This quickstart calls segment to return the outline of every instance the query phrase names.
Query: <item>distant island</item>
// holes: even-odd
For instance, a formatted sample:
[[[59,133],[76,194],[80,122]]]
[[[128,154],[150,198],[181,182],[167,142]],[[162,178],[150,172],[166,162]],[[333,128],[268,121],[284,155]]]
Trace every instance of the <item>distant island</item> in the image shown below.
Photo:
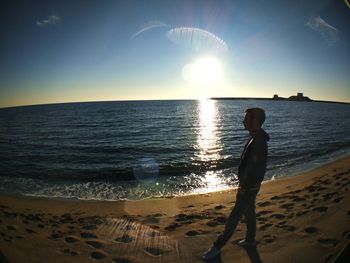
[[[319,100],[313,100],[308,97],[303,95],[303,93],[299,92],[301,93],[297,93],[297,95],[293,95],[287,98],[283,97],[279,97],[278,94],[276,94],[271,98],[264,98],[258,97],[260,98],[248,97],[213,97],[210,99],[215,100],[265,100],[284,101],[290,101],[309,102],[316,102],[333,103],[346,104],[350,104],[350,103],[344,102],[327,101]]]
[[[274,95],[272,99],[275,100],[280,100],[297,101],[305,101],[307,102],[314,101],[312,100],[308,97],[303,95],[303,93],[297,93],[297,94],[295,97],[294,95],[289,97],[289,98],[280,97],[276,94]]]

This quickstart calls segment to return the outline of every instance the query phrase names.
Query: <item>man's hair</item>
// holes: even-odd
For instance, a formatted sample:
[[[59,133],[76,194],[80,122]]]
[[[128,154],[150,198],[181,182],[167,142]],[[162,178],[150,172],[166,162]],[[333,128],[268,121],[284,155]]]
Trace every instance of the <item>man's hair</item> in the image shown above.
[[[252,119],[256,119],[258,123],[260,126],[264,123],[265,119],[265,113],[264,109],[256,107],[257,108],[249,108],[245,110],[245,112],[251,114]]]

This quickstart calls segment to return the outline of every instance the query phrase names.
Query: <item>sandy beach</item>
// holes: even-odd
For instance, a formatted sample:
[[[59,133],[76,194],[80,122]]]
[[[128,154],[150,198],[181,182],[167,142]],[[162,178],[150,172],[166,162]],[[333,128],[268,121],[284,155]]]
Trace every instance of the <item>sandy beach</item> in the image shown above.
[[[0,195],[0,262],[162,262],[201,262],[201,256],[212,244],[218,233],[222,232],[226,219],[235,201],[236,189],[206,194],[137,201],[118,201],[112,202],[65,200],[8,196]],[[350,156],[293,177],[287,177],[264,183],[257,199],[257,247],[246,250],[235,243],[245,236],[245,223],[241,222],[232,238],[222,251],[221,256],[213,262],[332,262],[350,240]]]

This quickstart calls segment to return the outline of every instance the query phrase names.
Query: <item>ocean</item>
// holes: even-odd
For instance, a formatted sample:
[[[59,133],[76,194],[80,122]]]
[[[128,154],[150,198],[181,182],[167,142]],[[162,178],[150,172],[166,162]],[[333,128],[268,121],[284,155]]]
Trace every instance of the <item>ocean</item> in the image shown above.
[[[263,107],[266,112],[266,120],[263,127],[270,136],[268,164],[265,180],[272,180],[278,177],[291,176],[349,154],[350,150],[350,105],[341,104],[309,102],[246,100],[166,100],[162,101],[131,101],[68,103],[16,107],[0,109],[0,192],[15,195],[73,198],[92,200],[103,200],[138,199],[210,192],[230,188],[237,185],[237,169],[241,152],[249,136],[242,123],[245,109],[249,107]]]

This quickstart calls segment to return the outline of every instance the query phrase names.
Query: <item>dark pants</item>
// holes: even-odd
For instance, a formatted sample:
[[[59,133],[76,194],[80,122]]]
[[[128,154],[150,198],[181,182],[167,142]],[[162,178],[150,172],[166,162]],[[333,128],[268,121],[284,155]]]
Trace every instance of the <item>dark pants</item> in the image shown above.
[[[234,232],[237,226],[239,221],[244,214],[247,222],[247,228],[246,239],[249,243],[255,241],[256,226],[255,203],[256,199],[257,191],[253,192],[243,193],[238,192],[237,194],[235,206],[233,208],[227,220],[224,232],[220,235],[219,235],[217,239],[214,243],[214,245],[217,249],[221,249],[227,242],[230,238]]]

